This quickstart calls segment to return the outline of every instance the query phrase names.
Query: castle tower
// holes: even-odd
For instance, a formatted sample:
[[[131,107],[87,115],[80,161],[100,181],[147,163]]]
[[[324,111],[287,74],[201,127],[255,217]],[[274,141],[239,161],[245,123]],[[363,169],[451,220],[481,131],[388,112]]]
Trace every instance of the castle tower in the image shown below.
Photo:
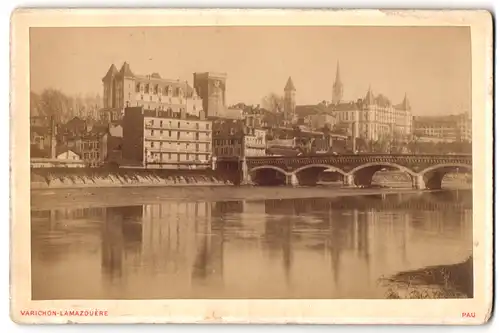
[[[332,104],[337,104],[342,101],[343,95],[343,84],[341,80],[339,63],[337,60],[337,65],[335,82],[334,82],[332,90]]]
[[[203,109],[207,118],[215,118],[223,116],[226,111],[226,81],[227,75],[224,73],[203,72],[203,73],[193,73],[194,88],[197,94],[203,100]]]
[[[115,87],[114,89],[115,78],[118,74],[118,71],[114,64],[112,64],[109,69],[107,73],[103,78],[102,80],[103,84],[103,107],[106,108],[112,108],[115,102]]]
[[[124,62],[115,80],[115,103],[114,107],[122,109],[128,105],[126,104],[132,105],[133,100],[135,100],[135,76],[132,71],[129,64],[126,62]]]
[[[284,115],[285,121],[292,121],[294,118],[295,114],[296,102],[295,98],[296,92],[292,79],[289,77],[284,89]]]

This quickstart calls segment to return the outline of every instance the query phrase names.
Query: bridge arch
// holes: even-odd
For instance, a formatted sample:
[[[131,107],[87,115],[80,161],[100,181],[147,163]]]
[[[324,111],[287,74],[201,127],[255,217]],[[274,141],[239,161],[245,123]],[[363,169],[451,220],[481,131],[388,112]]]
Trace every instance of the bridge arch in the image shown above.
[[[449,172],[449,169],[455,169],[460,168],[458,169],[466,170],[472,173],[472,165],[460,163],[447,163],[443,164],[439,164],[431,166],[419,172],[420,175],[424,175],[428,173],[428,172],[435,171],[441,169],[444,171]]]
[[[304,170],[311,168],[321,168],[325,170],[331,169],[336,171],[343,175],[347,175],[347,172],[335,166],[326,164],[309,164],[311,165],[306,165],[296,169],[293,173],[296,174]]]
[[[319,163],[313,164],[305,165],[296,169],[291,173],[295,178],[300,185],[316,185],[320,178],[320,174],[329,169],[339,173],[341,177],[343,177],[348,174],[343,170],[335,166],[328,164]]]
[[[445,175],[451,171],[458,169],[465,170],[472,173],[472,165],[460,163],[445,163],[431,166],[423,170],[418,174],[422,179],[425,185],[425,188],[432,189],[441,189],[443,179]]]
[[[258,166],[248,170],[248,176],[252,182],[261,185],[277,185],[281,184],[283,185],[287,183],[288,173],[280,167],[269,165],[264,165],[262,166]]]
[[[360,170],[368,167],[372,167],[374,166],[383,168],[384,167],[389,167],[396,168],[411,175],[416,175],[416,173],[410,169],[401,165],[395,163],[385,162],[369,162],[371,163],[366,163],[359,166],[353,169],[348,173],[352,175],[353,175]]]
[[[274,166],[270,165],[267,165],[263,166],[258,166],[253,168],[249,170],[249,173],[254,173],[257,171],[267,169],[271,169],[279,172],[286,176],[287,174],[287,172],[281,168]]]
[[[394,168],[407,174],[411,177],[415,177],[416,173],[410,169],[404,166],[395,163],[387,162],[370,162],[357,166],[347,174],[353,176],[356,185],[362,185],[366,186],[371,184],[374,174],[382,169],[387,167]]]

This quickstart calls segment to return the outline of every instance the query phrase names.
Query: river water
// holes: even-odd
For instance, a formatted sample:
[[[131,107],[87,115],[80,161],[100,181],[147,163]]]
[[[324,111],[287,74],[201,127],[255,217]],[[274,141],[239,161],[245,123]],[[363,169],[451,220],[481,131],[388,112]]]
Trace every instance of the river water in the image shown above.
[[[370,299],[386,297],[386,290],[378,281],[381,277],[428,266],[454,264],[465,260],[472,253],[472,191],[454,190],[428,193],[371,195],[349,197],[238,201],[195,201],[169,199],[160,204],[49,210],[32,210],[32,299],[150,299],[183,298],[277,298]]]

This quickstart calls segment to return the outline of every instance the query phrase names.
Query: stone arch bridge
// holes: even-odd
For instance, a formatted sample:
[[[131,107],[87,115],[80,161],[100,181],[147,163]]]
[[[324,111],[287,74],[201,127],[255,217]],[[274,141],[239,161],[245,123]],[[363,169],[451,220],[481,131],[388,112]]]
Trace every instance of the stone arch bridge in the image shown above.
[[[235,173],[235,183],[242,184],[254,183],[261,184],[313,185],[317,182],[321,173],[328,169],[341,175],[345,186],[369,186],[375,173],[383,169],[390,170],[399,170],[411,176],[413,189],[440,189],[444,175],[450,172],[460,171],[472,173],[472,155],[413,155],[403,154],[399,155],[379,154],[353,154],[351,155],[313,155],[288,157],[264,156],[240,158],[230,158],[218,160],[216,168]]]

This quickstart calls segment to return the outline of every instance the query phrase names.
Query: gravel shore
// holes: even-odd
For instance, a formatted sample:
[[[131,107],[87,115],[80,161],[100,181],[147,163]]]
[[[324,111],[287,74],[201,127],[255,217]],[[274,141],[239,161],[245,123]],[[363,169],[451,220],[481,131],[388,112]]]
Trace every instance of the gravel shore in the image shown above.
[[[31,191],[31,209],[49,209],[79,207],[97,207],[116,206],[160,203],[167,200],[174,200],[217,201],[278,199],[301,198],[328,197],[351,196],[399,193],[416,193],[421,191],[410,189],[352,189],[333,186],[299,187],[295,188],[287,187],[218,186],[178,186],[174,187],[137,187],[115,188],[85,188],[63,189],[39,189]]]

